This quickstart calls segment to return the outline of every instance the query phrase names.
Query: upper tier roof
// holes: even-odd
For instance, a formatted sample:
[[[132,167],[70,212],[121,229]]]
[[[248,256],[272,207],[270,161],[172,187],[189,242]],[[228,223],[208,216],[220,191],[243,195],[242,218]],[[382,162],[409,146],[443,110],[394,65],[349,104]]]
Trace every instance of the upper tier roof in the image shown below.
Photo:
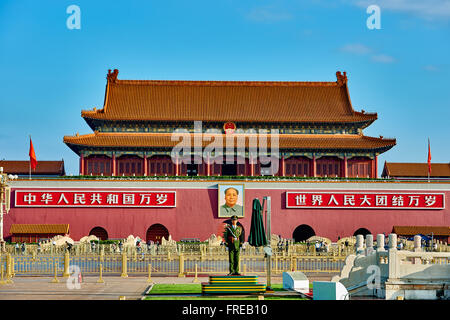
[[[320,123],[343,122],[361,122],[369,124],[377,119],[377,113],[354,112],[350,99],[347,86],[347,76],[337,71],[337,82],[287,82],[265,81],[182,81],[150,80],[117,80],[118,69],[108,73],[105,100],[103,109],[86,110],[82,111],[82,115],[86,120],[93,119],[116,121],[192,121],[196,120],[224,122],[228,121],[243,122],[316,122]]]

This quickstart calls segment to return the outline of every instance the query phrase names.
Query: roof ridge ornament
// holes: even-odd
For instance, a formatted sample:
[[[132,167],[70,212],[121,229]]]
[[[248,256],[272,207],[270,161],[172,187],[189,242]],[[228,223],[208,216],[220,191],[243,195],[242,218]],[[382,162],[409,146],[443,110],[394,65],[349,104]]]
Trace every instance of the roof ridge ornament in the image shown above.
[[[115,83],[117,79],[119,71],[117,70],[119,69],[114,69],[112,73],[110,68],[108,71],[107,78],[108,82],[110,82]]]
[[[347,83],[348,79],[345,70],[342,75],[341,71],[337,71],[336,74],[337,79],[337,83],[340,87],[341,86]]]

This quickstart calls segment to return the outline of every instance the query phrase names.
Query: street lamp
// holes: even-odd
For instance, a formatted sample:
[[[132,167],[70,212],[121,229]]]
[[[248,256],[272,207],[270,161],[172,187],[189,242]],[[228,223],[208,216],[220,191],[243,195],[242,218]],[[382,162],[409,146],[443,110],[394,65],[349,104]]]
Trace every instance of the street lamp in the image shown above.
[[[0,250],[3,252],[5,248],[5,244],[3,236],[3,217],[4,213],[8,213],[10,209],[10,200],[11,190],[8,185],[8,181],[17,179],[19,177],[16,175],[8,175],[5,173],[3,173],[3,167],[0,167]]]

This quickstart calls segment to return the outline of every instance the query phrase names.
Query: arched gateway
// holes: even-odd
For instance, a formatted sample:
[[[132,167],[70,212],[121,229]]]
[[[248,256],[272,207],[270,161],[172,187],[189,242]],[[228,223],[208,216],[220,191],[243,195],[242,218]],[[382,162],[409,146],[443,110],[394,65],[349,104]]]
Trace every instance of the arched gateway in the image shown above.
[[[293,238],[295,242],[299,242],[304,241],[313,236],[316,235],[314,230],[313,229],[313,228],[308,225],[304,224],[297,226],[293,233]]]
[[[371,233],[368,229],[364,228],[360,228],[358,229],[354,232],[353,236],[362,235],[363,235],[365,239],[366,235],[371,234]]]
[[[94,227],[89,233],[89,235],[93,235],[100,239],[101,240],[107,240],[108,238],[108,234],[106,230],[104,228],[100,227]]]
[[[154,224],[148,228],[146,235],[146,240],[147,242],[152,241],[161,244],[163,236],[167,241],[169,237],[169,232],[167,228],[164,225],[160,224]]]

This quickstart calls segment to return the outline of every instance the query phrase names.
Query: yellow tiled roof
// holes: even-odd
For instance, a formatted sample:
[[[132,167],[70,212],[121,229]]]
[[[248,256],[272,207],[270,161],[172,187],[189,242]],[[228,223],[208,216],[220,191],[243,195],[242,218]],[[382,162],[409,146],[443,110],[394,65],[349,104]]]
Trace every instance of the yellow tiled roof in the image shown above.
[[[396,144],[396,139],[391,139],[377,138],[360,135],[344,134],[279,134],[279,148],[310,149],[366,149],[389,148]],[[183,140],[171,141],[172,134],[168,133],[110,133],[96,132],[91,134],[76,136],[64,136],[64,143],[71,145],[114,147],[128,146],[133,147],[173,147],[179,144]],[[206,147],[214,141],[215,137],[214,135],[203,134],[202,146]],[[238,137],[245,138],[245,146],[248,147],[249,143],[249,135],[244,135],[234,134],[235,137],[234,142],[236,147],[239,141]],[[226,143],[226,134],[221,134],[217,136],[222,140],[222,145],[225,149]],[[194,139],[197,134],[190,134],[184,141],[190,138],[192,146],[194,144]],[[269,135],[267,139],[267,146],[271,148],[271,140]],[[206,139],[211,136],[210,140]]]
[[[393,177],[428,177],[428,163],[398,163],[386,162],[384,170],[382,175]],[[430,177],[450,177],[450,163],[431,163],[431,172]]]
[[[10,228],[10,233],[13,234],[69,234],[69,224],[12,224]]]
[[[432,235],[441,236],[450,236],[450,226],[394,226],[393,229],[393,233],[395,233],[401,235],[418,235],[416,234],[431,235],[432,232],[434,234]]]
[[[204,121],[269,122],[371,122],[377,119],[377,113],[356,112],[353,108],[350,99],[347,84],[347,77],[337,72],[337,82],[304,82],[282,81],[185,81],[163,80],[117,80],[118,70],[114,75],[109,73],[103,109],[88,110],[82,111],[82,117],[86,118],[107,120],[166,121],[191,121],[200,120]]]

